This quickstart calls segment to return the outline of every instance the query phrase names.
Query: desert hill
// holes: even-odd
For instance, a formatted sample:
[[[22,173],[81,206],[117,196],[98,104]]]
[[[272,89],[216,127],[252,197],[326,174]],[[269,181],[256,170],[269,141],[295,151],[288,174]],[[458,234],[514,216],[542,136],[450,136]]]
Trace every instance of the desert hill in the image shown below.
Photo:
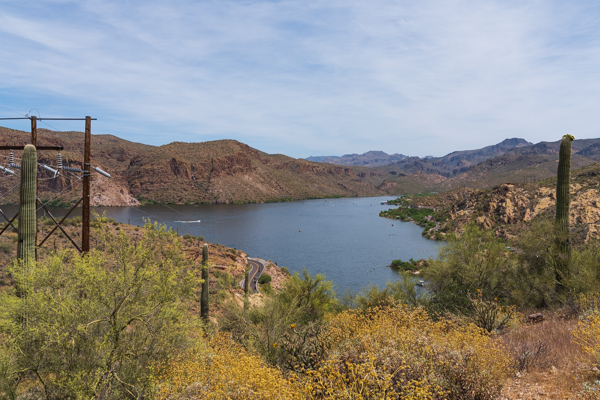
[[[314,163],[281,155],[270,155],[233,140],[222,140],[199,143],[185,143],[177,142],[157,147],[127,141],[111,135],[92,135],[92,165],[103,169],[112,175],[111,180],[93,173],[92,204],[97,205],[119,206],[139,204],[140,201],[174,203],[219,203],[276,201],[313,198],[381,195],[386,194],[363,180],[364,176],[376,175],[376,171],[354,169],[336,165]],[[66,173],[56,178],[45,172],[40,176],[39,195],[40,199],[58,202],[73,202],[81,196],[80,179],[74,174]],[[62,145],[65,150],[61,152],[66,166],[81,167],[83,142],[84,138],[82,132],[56,132],[38,128],[39,145],[53,146]],[[18,201],[18,177],[1,176],[0,183],[3,203]],[[29,133],[0,127],[0,145],[22,145],[29,142]],[[57,166],[56,151],[39,151],[39,162],[52,166]],[[1,160],[4,166],[8,161],[8,151]],[[15,151],[16,159],[20,158],[20,152]]]
[[[356,165],[341,165],[329,162],[316,162],[279,155],[267,154],[235,140],[221,140],[197,143],[176,142],[161,146],[153,146],[132,142],[110,135],[92,135],[92,164],[112,174],[111,180],[93,173],[92,203],[96,205],[118,206],[135,205],[141,202],[186,203],[236,203],[281,201],[298,199],[355,196],[395,195],[428,192],[442,193],[459,188],[486,189],[503,183],[528,184],[554,176],[558,159],[558,141],[533,144],[519,138],[507,139],[498,144],[475,150],[455,151],[443,157],[430,157],[420,158],[374,151],[363,154],[338,157],[337,161]],[[76,174],[64,173],[56,179],[44,170],[40,178],[40,198],[55,204],[77,201],[81,195],[81,181]],[[39,145],[62,145],[65,150],[61,152],[66,166],[81,167],[83,142],[83,134],[79,132],[60,132],[38,129]],[[573,141],[573,168],[581,168],[600,160],[600,138]],[[0,175],[0,203],[15,203],[18,199],[18,177]],[[29,141],[30,133],[0,127],[0,145],[23,145]],[[39,162],[52,166],[57,166],[56,151],[39,151]],[[2,165],[8,165],[8,151],[0,155]]]
[[[414,197],[408,201],[412,207],[431,208],[433,220],[438,220],[437,227],[425,232],[428,237],[442,239],[449,232],[461,231],[465,225],[474,222],[483,229],[493,229],[498,236],[510,238],[537,218],[553,220],[556,210],[556,177],[533,183],[523,184],[504,183],[485,190],[466,188],[457,189],[441,194],[422,197]],[[594,163],[585,167],[572,170],[570,218],[573,238],[576,243],[581,243],[593,238],[600,238],[600,167],[600,163]]]

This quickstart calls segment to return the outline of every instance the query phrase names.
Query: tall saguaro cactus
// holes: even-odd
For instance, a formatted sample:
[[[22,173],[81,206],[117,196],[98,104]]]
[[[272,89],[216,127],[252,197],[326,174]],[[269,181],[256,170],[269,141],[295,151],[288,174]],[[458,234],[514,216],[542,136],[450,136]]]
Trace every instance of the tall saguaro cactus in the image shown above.
[[[35,259],[36,231],[37,227],[36,208],[37,163],[37,152],[35,146],[29,144],[25,146],[22,160],[21,171],[20,203],[19,216],[18,235],[17,258],[22,261],[26,265]]]
[[[202,257],[202,272],[201,276],[203,281],[201,291],[201,307],[200,305],[201,317],[202,319],[207,322],[209,318],[209,263],[208,265],[209,257],[208,244],[205,243],[203,246]]]
[[[560,290],[565,275],[568,271],[571,257],[570,222],[569,218],[570,198],[571,152],[572,154],[571,143],[575,137],[571,135],[564,135],[560,143],[559,160],[557,175],[556,204],[556,242],[559,254],[559,258],[558,267],[556,271],[557,290]]]
[[[563,250],[570,255],[570,222],[569,218],[570,198],[571,153],[571,143],[575,138],[571,135],[564,135],[560,143],[559,158],[557,177],[556,202],[556,222],[560,237],[559,239],[562,243]]]
[[[244,310],[247,310],[249,307],[249,302],[248,298],[249,292],[249,273],[251,269],[251,265],[248,263],[245,270],[244,281]]]

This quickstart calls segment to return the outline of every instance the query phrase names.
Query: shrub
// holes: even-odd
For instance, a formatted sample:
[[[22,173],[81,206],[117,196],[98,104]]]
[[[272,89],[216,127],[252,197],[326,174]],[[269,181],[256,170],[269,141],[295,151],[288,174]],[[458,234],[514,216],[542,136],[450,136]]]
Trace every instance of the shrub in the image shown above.
[[[417,289],[415,276],[408,272],[400,272],[401,278],[395,281],[388,281],[383,289],[373,284],[362,290],[348,299],[346,299],[346,305],[351,308],[357,307],[366,310],[367,308],[387,306],[398,303],[408,304],[413,306],[424,305],[427,303],[427,297],[425,293]]]
[[[261,274],[258,280],[258,283],[262,285],[262,284],[266,284],[271,282],[272,281],[272,277],[269,275],[265,273]]]
[[[11,338],[8,351],[11,359],[8,370],[0,371],[0,387],[8,387],[4,392],[41,390],[46,398],[96,398],[115,399],[144,397],[149,394],[148,369],[151,363],[170,357],[188,347],[187,332],[195,321],[185,314],[180,301],[193,298],[197,280],[176,236],[157,225],[150,225],[145,228],[143,240],[136,244],[123,234],[115,235],[106,229],[96,234],[102,238],[99,247],[83,258],[72,252],[65,252],[46,258],[29,270],[16,263],[9,270],[20,292],[6,290],[0,293],[0,334]]]
[[[512,325],[516,325],[518,322],[519,314],[518,314],[515,306],[503,306],[497,303],[497,299],[491,300],[485,300],[481,290],[478,290],[476,295],[474,296],[469,295],[469,300],[471,301],[472,321],[479,327],[489,332],[500,331]]]
[[[460,326],[447,321],[433,321],[424,310],[399,305],[394,307],[372,308],[366,311],[345,311],[332,318],[327,339],[330,349],[324,362],[316,369],[306,371],[306,375],[298,376],[298,385],[306,397],[317,399],[360,399],[383,398],[418,399],[443,398],[470,399],[496,399],[505,382],[513,374],[511,357],[481,329],[472,325]]]
[[[208,346],[200,351],[187,354],[174,360],[161,363],[156,366],[153,378],[155,383],[156,399],[161,400],[172,399],[172,400],[197,398],[208,399],[257,399],[274,400],[297,399],[294,389],[284,378],[281,372],[277,369],[269,366],[258,356],[249,352],[240,345],[232,341],[227,335],[220,334],[208,339]]]
[[[491,232],[482,232],[474,225],[469,225],[462,236],[450,238],[449,242],[440,249],[438,259],[431,262],[429,268],[425,269],[423,275],[428,284],[428,288],[431,293],[431,306],[434,311],[448,311],[462,314],[471,310],[470,296],[474,296],[479,289],[488,301],[497,298],[501,301],[515,301],[515,293],[520,293],[515,290],[519,280],[515,278],[515,263],[506,250],[506,245]]]
[[[11,244],[5,241],[1,242],[0,243],[0,253],[10,254],[14,249],[14,246]]]
[[[596,293],[595,294],[581,295],[578,300],[580,311],[580,318],[578,328],[574,333],[575,342],[580,344],[585,352],[590,356],[595,367],[600,367],[600,294]]]

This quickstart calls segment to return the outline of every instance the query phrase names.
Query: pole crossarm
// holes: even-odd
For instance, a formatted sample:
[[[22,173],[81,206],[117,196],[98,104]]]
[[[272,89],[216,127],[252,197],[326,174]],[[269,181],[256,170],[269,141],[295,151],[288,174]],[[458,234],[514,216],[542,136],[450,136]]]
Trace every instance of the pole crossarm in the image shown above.
[[[63,146],[38,146],[37,145],[36,150],[43,150],[60,151],[64,150]],[[25,146],[0,146],[0,150],[24,150]]]
[[[84,121],[87,119],[85,118],[44,118],[36,117],[34,118],[38,120],[45,120],[66,121]],[[0,118],[0,120],[17,120],[32,119],[35,117],[16,117],[14,118]],[[92,118],[89,120],[97,120],[97,118]]]

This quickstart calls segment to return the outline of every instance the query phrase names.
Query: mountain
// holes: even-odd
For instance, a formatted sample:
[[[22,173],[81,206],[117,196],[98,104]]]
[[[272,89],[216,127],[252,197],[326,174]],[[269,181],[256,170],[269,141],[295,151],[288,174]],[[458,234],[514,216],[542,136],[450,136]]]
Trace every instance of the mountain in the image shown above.
[[[93,172],[92,204],[112,206],[136,205],[141,202],[186,203],[232,203],[265,202],[331,197],[393,195],[428,192],[446,192],[458,188],[486,189],[502,183],[530,183],[556,175],[559,141],[533,144],[519,138],[507,139],[498,144],[474,150],[456,151],[442,157],[430,157],[422,158],[372,151],[359,155],[346,155],[338,158],[338,163],[318,162],[265,153],[234,140],[221,140],[197,143],[176,142],[161,146],[153,146],[127,141],[111,135],[92,135],[92,165],[103,169],[113,176],[109,179]],[[81,196],[81,181],[79,175],[65,172],[55,179],[47,170],[40,174],[39,199],[56,204],[77,201]],[[80,167],[83,156],[83,132],[60,132],[38,129],[39,145],[62,145],[64,164],[73,167]],[[572,168],[580,168],[600,160],[600,138],[573,141]],[[18,199],[18,178],[0,174],[0,203],[16,203]],[[0,145],[23,145],[29,141],[30,133],[0,127]],[[52,151],[39,151],[39,163],[57,166],[57,153]],[[8,165],[8,152],[4,152],[0,164]],[[343,162],[361,165],[339,165]]]
[[[340,157],[334,156],[312,156],[307,158],[306,160],[310,161],[335,164],[349,166],[358,166],[375,167],[388,165],[407,158],[407,156],[400,154],[394,154],[390,155],[382,151],[370,151],[362,154],[348,154]]]
[[[270,155],[233,140],[222,140],[199,143],[185,143],[177,142],[162,146],[152,146],[131,142],[109,135],[92,135],[92,165],[110,173],[112,177],[108,179],[93,172],[92,203],[96,205],[134,205],[140,202],[189,203],[221,203],[278,201],[296,199],[354,196],[376,196],[386,194],[364,181],[364,177],[377,172],[329,164],[314,163],[281,155]],[[81,196],[81,181],[77,175],[65,172],[55,179],[45,171],[40,175],[39,196],[42,200],[54,202],[76,202]],[[38,145],[54,146],[61,145],[66,149],[62,153],[65,166],[80,167],[83,156],[83,134],[79,132],[58,132],[38,129]],[[0,182],[1,202],[18,202],[18,174],[16,177],[2,176]],[[23,145],[29,141],[29,133],[0,127],[0,145]],[[39,151],[39,162],[56,167],[56,151]],[[3,164],[7,164],[8,154],[4,154]],[[17,150],[15,157],[21,157]]]
[[[391,194],[399,193],[444,192],[457,188],[469,187],[482,189],[505,183],[529,183],[555,176],[558,159],[559,139],[555,142],[543,142],[532,144],[521,139],[508,139],[496,145],[477,150],[454,152],[442,157],[427,159],[412,157],[394,164],[373,169],[381,173],[376,175],[376,179],[366,179],[372,184]],[[573,169],[587,166],[600,160],[600,139],[576,139],[572,145],[573,152],[572,165]]]

